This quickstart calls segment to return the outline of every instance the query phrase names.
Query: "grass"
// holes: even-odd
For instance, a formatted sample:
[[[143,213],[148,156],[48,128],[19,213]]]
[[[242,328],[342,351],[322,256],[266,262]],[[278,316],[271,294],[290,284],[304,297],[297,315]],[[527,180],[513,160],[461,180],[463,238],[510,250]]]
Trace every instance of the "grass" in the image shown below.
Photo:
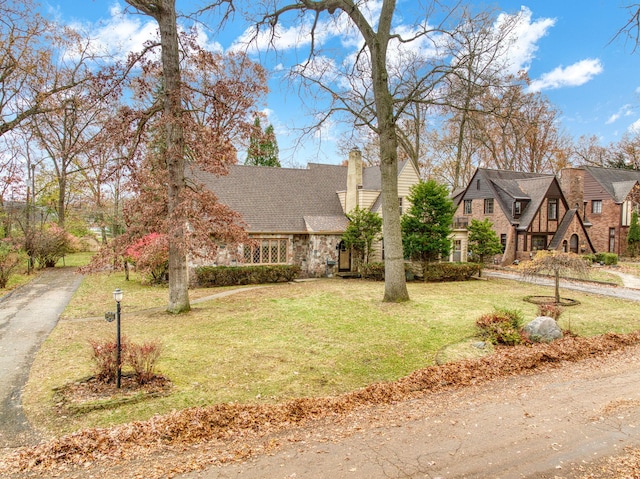
[[[161,310],[166,300],[166,289],[144,287],[132,281],[125,284],[121,275],[87,276],[66,312],[37,355],[23,398],[24,407],[32,422],[46,432],[56,435],[91,426],[106,426],[146,418],[178,409],[223,402],[275,402],[293,397],[334,395],[375,382],[395,380],[415,370],[434,364],[441,352],[455,351],[455,359],[466,356],[457,345],[471,347],[476,317],[497,307],[522,310],[526,319],[534,319],[537,306],[523,301],[526,295],[550,295],[551,288],[497,279],[464,283],[408,284],[411,302],[399,304],[381,303],[383,284],[363,281],[325,280],[293,284],[272,285],[197,304],[190,313],[176,317]],[[163,353],[157,369],[175,383],[171,395],[108,409],[63,417],[55,410],[53,390],[71,381],[77,381],[93,373],[88,340],[115,337],[115,325],[102,319],[105,310],[114,308],[111,292],[115,286],[124,289],[122,329],[124,335],[134,342],[157,340],[163,344]],[[565,309],[560,321],[562,327],[587,336],[613,331],[622,333],[640,329],[640,304],[576,292],[562,291],[563,295],[579,300],[581,305]],[[196,290],[192,296],[206,296],[221,290]],[[159,310],[135,312],[153,305],[159,306]]]

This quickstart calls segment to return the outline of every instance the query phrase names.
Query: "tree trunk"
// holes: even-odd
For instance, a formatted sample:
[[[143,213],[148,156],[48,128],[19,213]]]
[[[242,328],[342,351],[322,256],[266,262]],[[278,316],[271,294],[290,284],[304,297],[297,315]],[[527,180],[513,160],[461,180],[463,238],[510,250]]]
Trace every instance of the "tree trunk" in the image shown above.
[[[185,221],[179,207],[186,186],[184,170],[185,165],[184,154],[184,137],[182,121],[181,82],[175,0],[161,0],[157,18],[161,37],[163,73],[165,90],[164,111],[166,122],[166,144],[165,159],[168,171],[168,212],[170,220],[169,227],[169,300],[167,311],[173,313],[187,312],[190,308],[188,292],[188,270],[184,243]]]
[[[559,285],[560,279],[559,270],[555,270],[555,300],[556,304],[560,305],[560,296]]]
[[[372,67],[372,83],[378,123],[382,196],[382,209],[385,263],[385,288],[383,302],[400,302],[409,300],[404,267],[404,256],[403,252],[398,199],[398,167],[397,152],[398,144],[393,106],[393,98],[389,90],[386,62],[390,28],[395,4],[394,0],[384,1],[383,9],[380,17],[378,34],[367,39],[365,35],[370,51]]]
[[[131,5],[144,13],[153,17],[158,23],[161,40],[161,55],[163,72],[165,99],[164,97],[165,145],[164,157],[168,171],[169,259],[169,298],[167,311],[173,313],[182,313],[190,310],[188,291],[188,271],[184,240],[186,224],[180,205],[186,186],[184,169],[185,165],[184,152],[184,136],[182,120],[183,112],[181,94],[181,80],[175,0],[125,0]]]

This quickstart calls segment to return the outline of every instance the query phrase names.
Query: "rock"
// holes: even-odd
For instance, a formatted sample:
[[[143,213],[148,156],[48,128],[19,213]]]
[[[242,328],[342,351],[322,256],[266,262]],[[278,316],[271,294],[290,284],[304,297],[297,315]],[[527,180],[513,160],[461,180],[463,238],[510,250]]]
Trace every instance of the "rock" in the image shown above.
[[[471,345],[474,347],[478,349],[486,349],[487,344],[483,341],[478,341],[480,342],[475,342]]]
[[[562,332],[557,323],[553,318],[546,316],[537,317],[523,328],[525,333],[527,333],[532,341],[539,342],[551,342],[562,337]]]

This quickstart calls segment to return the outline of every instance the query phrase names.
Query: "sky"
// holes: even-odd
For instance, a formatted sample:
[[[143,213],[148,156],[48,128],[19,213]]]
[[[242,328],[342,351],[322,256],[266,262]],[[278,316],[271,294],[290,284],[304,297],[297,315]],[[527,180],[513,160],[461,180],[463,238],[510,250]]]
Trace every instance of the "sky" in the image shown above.
[[[634,52],[634,43],[618,33],[627,22],[629,13],[624,7],[630,0],[498,0],[490,5],[507,14],[521,12],[522,20],[517,29],[517,40],[509,50],[510,68],[527,72],[532,81],[530,88],[545,95],[560,112],[560,128],[573,138],[595,135],[603,146],[617,141],[626,133],[640,133],[640,50]],[[298,60],[304,59],[309,46],[308,37],[298,24],[283,27],[280,33],[278,56],[268,53],[259,44],[250,50],[254,59],[263,63],[270,73],[270,92],[263,109],[276,130],[282,166],[305,166],[308,162],[339,163],[344,159],[338,149],[340,126],[331,124],[318,134],[301,138],[299,129],[312,124],[315,118],[306,110],[316,101],[307,95],[301,96],[298,90],[285,79],[284,72]],[[157,30],[150,18],[129,12],[123,0],[41,0],[46,14],[64,23],[89,31],[96,41],[123,57],[128,50],[137,48]],[[342,22],[322,24],[320,43],[337,57],[354,54],[359,40]],[[221,33],[202,28],[201,42],[213,50],[222,51],[238,48],[250,26],[237,16]],[[398,0],[398,31],[416,14],[417,0]],[[203,0],[177,0],[178,11],[189,14],[207,1]],[[371,15],[375,16],[379,2],[371,0]]]

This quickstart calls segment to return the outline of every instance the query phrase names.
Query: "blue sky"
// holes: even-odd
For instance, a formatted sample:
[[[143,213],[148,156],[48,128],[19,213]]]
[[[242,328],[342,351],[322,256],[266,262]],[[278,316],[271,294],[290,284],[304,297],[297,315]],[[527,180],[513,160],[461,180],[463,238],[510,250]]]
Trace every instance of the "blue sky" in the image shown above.
[[[518,29],[518,41],[511,51],[514,68],[527,70],[534,89],[543,92],[562,113],[561,128],[574,138],[584,135],[597,135],[603,145],[616,141],[626,132],[640,131],[640,52],[634,53],[632,44],[623,38],[614,38],[619,29],[625,25],[628,13],[623,7],[625,0],[499,0],[491,4],[508,13],[522,11],[524,20]],[[308,162],[338,163],[343,160],[336,148],[336,133],[329,129],[321,135],[322,140],[305,137],[302,146],[294,147],[299,135],[295,129],[312,123],[313,119],[305,114],[296,90],[289,88],[283,79],[281,68],[292,64],[293,44],[298,44],[297,55],[304,54],[306,42],[295,29],[284,29],[282,33],[283,55],[276,59],[271,56],[259,55],[272,73],[266,110],[276,130],[283,165],[303,166]],[[125,2],[115,0],[44,0],[44,5],[50,15],[56,15],[60,22],[81,25],[112,50],[123,52],[139,45],[155,31],[155,25],[150,19],[139,15],[123,14]],[[226,50],[237,44],[247,26],[237,21],[219,35],[203,31],[201,38],[213,48]],[[178,9],[187,14],[206,0],[177,0]],[[350,47],[342,32],[327,29],[327,36],[341,37],[341,46],[346,49]],[[414,0],[398,1],[402,13],[409,15],[409,5],[418,5]]]

